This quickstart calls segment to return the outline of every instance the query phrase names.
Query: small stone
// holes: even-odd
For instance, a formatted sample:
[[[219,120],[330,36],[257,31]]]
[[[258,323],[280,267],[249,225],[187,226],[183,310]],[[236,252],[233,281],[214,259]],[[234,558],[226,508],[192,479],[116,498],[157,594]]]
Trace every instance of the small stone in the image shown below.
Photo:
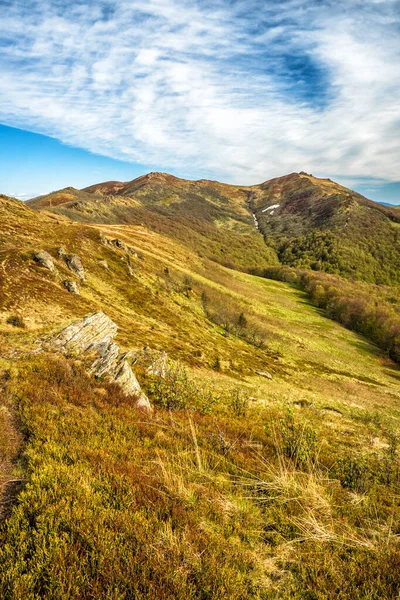
[[[128,247],[127,246],[123,241],[118,239],[116,239],[112,240],[112,242],[115,246],[123,250],[128,251]]]
[[[59,247],[57,251],[57,255],[59,258],[63,258],[67,255],[66,251],[64,247]]]
[[[34,260],[38,263],[45,268],[49,269],[52,273],[53,272],[55,268],[52,256],[46,251],[40,250],[42,251],[35,252],[33,256]]]
[[[268,379],[272,379],[272,375],[269,373],[265,371],[256,371],[256,374],[266,378]]]
[[[99,264],[102,266],[106,269],[109,270],[109,266],[107,261],[105,260],[101,260],[100,259]]]
[[[65,257],[66,263],[69,269],[73,272],[83,281],[85,281],[86,277],[85,278],[85,273],[80,257],[77,255],[70,255],[72,256],[67,256]]]
[[[80,295],[79,287],[78,287],[77,283],[71,280],[67,280],[62,283],[68,292]]]
[[[100,243],[107,247],[109,247],[111,244],[110,240],[101,233],[100,234]]]

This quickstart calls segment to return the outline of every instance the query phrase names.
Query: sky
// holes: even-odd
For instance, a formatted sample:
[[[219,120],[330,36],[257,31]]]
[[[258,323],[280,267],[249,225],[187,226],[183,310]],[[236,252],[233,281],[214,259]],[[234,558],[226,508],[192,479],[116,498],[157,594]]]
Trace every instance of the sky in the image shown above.
[[[104,180],[129,180],[149,171],[166,171],[186,178],[207,178],[246,185],[301,170],[337,181],[375,200],[400,204],[400,0],[99,0],[0,0],[0,191],[23,199],[71,185],[78,188]]]

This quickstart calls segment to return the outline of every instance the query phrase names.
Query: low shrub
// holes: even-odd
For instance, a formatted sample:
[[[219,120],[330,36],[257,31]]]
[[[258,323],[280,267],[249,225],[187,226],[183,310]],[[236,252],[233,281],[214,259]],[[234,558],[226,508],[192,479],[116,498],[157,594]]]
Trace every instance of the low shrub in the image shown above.
[[[21,316],[17,315],[12,315],[8,317],[6,322],[11,325],[15,327],[22,328],[26,328],[26,325],[24,320]]]

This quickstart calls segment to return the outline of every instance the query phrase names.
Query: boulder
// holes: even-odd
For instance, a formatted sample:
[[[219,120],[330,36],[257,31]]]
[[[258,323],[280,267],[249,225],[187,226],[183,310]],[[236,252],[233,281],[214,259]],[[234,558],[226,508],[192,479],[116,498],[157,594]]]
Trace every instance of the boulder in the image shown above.
[[[77,295],[80,295],[79,287],[78,287],[77,283],[71,280],[67,280],[63,282],[63,284],[65,288],[68,292],[73,293]]]
[[[60,258],[65,258],[67,254],[65,248],[63,247],[59,247],[57,251],[57,256]]]
[[[83,281],[85,281],[86,277],[85,278],[85,273],[80,257],[77,255],[72,255],[70,256],[66,256],[65,259],[67,265],[69,269],[73,272]]]
[[[45,268],[49,269],[52,273],[53,272],[55,268],[52,256],[46,251],[42,250],[41,251],[35,252],[33,256],[34,260],[38,263]]]
[[[85,353],[93,346],[97,346],[104,343],[109,343],[116,336],[118,329],[117,325],[102,312],[100,311],[86,316],[81,320],[72,323],[57,334],[49,337],[41,345],[46,349],[59,352],[66,355],[75,354],[79,355]]]
[[[125,396],[137,396],[137,407],[153,410],[147,397],[142,391],[139,383],[129,364],[127,353],[120,353],[119,346],[113,341],[119,327],[101,311],[87,316],[82,319],[73,323],[58,333],[51,336],[42,342],[42,347],[47,350],[59,352],[67,356],[78,355],[84,359],[88,372],[97,378],[104,378],[119,385]]]

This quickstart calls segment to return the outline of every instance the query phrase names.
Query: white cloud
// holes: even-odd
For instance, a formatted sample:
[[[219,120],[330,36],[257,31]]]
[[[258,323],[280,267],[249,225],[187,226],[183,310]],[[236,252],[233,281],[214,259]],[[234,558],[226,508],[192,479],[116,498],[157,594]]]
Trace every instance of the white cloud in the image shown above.
[[[81,3],[72,0],[60,11],[60,1],[14,1],[1,17],[0,75],[2,83],[0,99],[0,120],[8,125],[26,128],[58,138],[64,142],[122,160],[136,161],[163,169],[215,177],[248,184],[297,169],[325,175],[339,173],[345,177],[375,176],[390,180],[398,179],[400,152],[400,58],[398,8],[396,1],[358,3],[345,0],[335,5],[307,0],[288,0],[282,3],[250,1],[245,4],[217,1],[211,4],[186,0],[115,0]],[[313,73],[306,65],[295,78],[292,63],[299,59],[311,62],[316,77],[327,77],[318,88],[303,79]]]

